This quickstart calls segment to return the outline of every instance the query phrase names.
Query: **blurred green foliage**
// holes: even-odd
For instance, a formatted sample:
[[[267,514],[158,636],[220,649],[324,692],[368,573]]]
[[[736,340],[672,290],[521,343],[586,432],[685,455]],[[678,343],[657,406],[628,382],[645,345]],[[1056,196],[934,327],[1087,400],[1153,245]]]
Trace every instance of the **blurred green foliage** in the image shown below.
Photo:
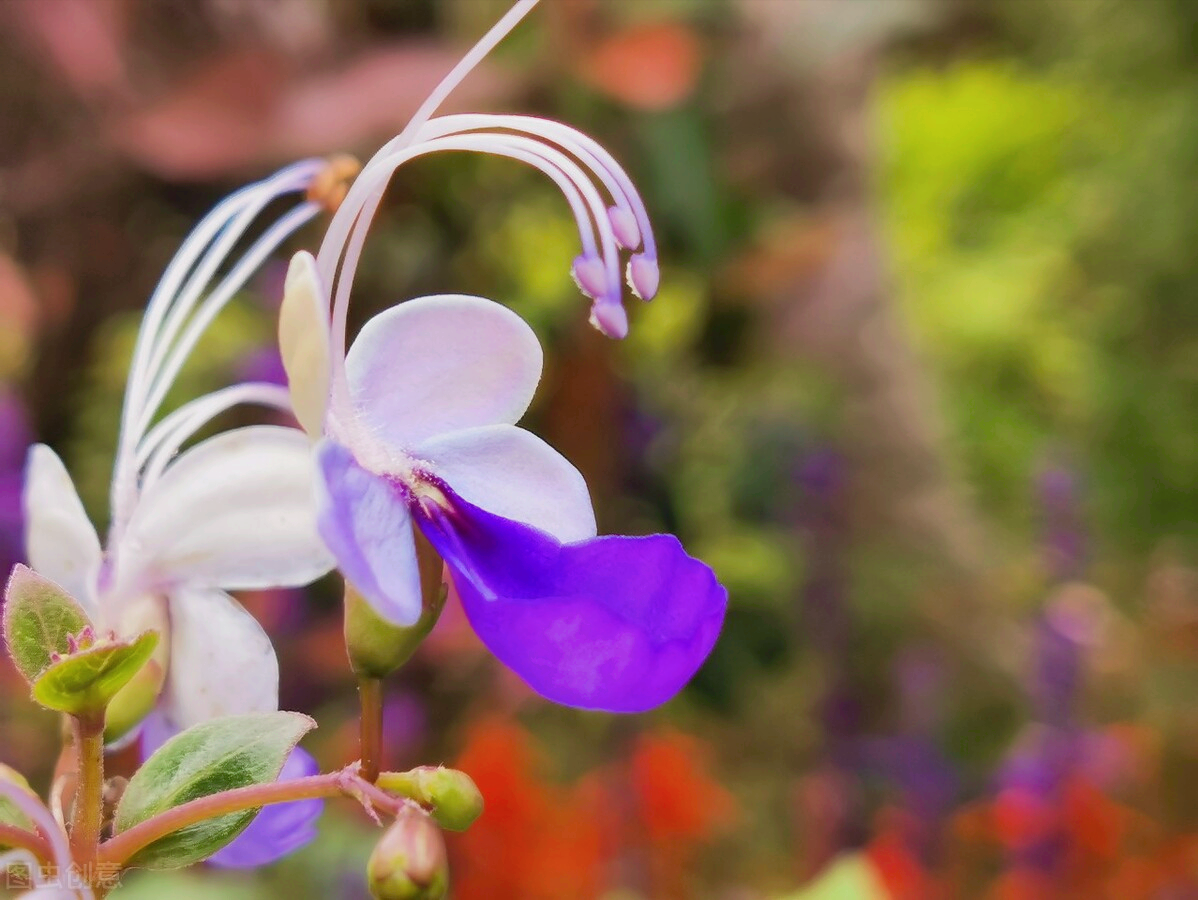
[[[1193,539],[1198,521],[1198,447],[1192,428],[1198,417],[1198,254],[1198,186],[1194,148],[1198,142],[1198,100],[1191,60],[1177,43],[1194,8],[1184,3],[1101,2],[1001,4],[993,10],[1018,33],[1041,15],[1053,25],[1027,39],[1037,52],[958,61],[933,70],[925,65],[893,67],[881,84],[877,110],[882,162],[882,202],[902,300],[921,348],[934,367],[969,481],[990,510],[1012,524],[1028,525],[1028,487],[1035,468],[1054,455],[1084,471],[1095,524],[1111,553],[1135,557],[1167,535]]]

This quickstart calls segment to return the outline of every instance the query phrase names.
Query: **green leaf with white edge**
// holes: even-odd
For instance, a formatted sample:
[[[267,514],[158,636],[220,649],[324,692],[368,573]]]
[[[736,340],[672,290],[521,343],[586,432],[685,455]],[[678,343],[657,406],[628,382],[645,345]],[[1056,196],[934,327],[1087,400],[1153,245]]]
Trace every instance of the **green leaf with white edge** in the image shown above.
[[[6,585],[3,621],[4,639],[10,656],[18,670],[31,685],[52,662],[55,654],[66,654],[69,649],[68,638],[79,635],[90,623],[82,608],[61,586],[19,563],[13,569]]]
[[[115,695],[132,680],[150,659],[160,639],[156,631],[148,631],[129,641],[103,641],[64,657],[51,665],[37,677],[33,685],[32,695],[34,700],[50,709],[76,716],[97,716],[104,711]]]
[[[231,790],[275,781],[296,744],[316,723],[300,713],[278,711],[220,718],[197,725],[171,739],[149,758],[129,782],[116,814],[116,833],[120,833],[167,810],[199,798]],[[161,869],[188,866],[208,858],[233,840],[248,826],[259,810],[253,809],[224,815],[185,827],[152,843],[135,854],[125,866]]]

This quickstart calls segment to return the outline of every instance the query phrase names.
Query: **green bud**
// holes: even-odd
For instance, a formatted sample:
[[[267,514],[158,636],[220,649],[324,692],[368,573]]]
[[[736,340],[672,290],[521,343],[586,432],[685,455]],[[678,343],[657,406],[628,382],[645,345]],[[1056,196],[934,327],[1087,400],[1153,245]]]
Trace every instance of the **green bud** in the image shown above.
[[[158,632],[148,631],[128,641],[111,638],[94,638],[89,634],[79,642],[79,649],[59,658],[38,676],[32,687],[33,699],[47,708],[68,714],[79,719],[103,724],[106,709],[113,699],[146,665],[160,641]]]
[[[152,657],[129,683],[118,692],[108,707],[105,723],[105,743],[110,744],[125,736],[135,727],[154,709],[165,681],[165,671],[158,661]]]
[[[453,831],[465,831],[482,814],[484,806],[483,796],[470,776],[461,771],[444,767],[422,766],[403,773],[384,772],[377,779],[378,786],[389,792],[407,797],[428,808],[439,825]]]
[[[405,806],[374,849],[366,867],[371,895],[378,900],[441,900],[447,895],[449,878],[446,846],[441,831],[423,811],[411,806]]]
[[[153,710],[164,685],[170,659],[170,623],[165,599],[155,595],[145,595],[125,606],[118,628],[122,634],[135,634],[149,630],[157,631],[162,637],[146,665],[115,696],[108,707],[105,725],[105,743],[112,743],[125,736]]]
[[[426,603],[421,617],[414,625],[407,627],[396,626],[382,618],[348,581],[345,586],[344,615],[344,633],[348,655],[353,672],[360,677],[382,679],[403,665],[412,655],[433,628],[445,603],[447,589],[443,584],[438,587],[437,596],[432,603]]]

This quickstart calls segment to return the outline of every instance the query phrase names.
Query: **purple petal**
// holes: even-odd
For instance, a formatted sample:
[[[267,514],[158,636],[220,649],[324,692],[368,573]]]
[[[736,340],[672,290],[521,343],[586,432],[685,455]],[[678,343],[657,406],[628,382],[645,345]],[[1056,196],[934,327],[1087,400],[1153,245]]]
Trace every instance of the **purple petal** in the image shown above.
[[[208,859],[208,863],[223,868],[252,868],[275,862],[311,841],[317,835],[315,824],[323,809],[323,801],[318,799],[294,801],[265,807],[236,839]],[[144,761],[169,739],[179,732],[162,713],[157,711],[150,714],[142,723],[140,752]],[[319,774],[319,767],[313,756],[297,746],[289,756],[277,780],[288,780]]]
[[[494,654],[545,698],[565,705],[615,712],[641,712],[668,701],[689,681],[712,649],[724,619],[728,595],[707,565],[687,555],[678,540],[669,534],[640,537],[604,536],[564,545],[540,530],[481,510],[445,488],[452,509],[421,508],[416,521],[451,568],[463,606],[477,634]]]
[[[223,868],[252,868],[273,863],[310,842],[317,835],[316,822],[323,810],[323,801],[316,799],[300,800],[264,807],[245,830],[235,840],[207,860],[212,865]],[[289,757],[279,776],[280,781],[319,774],[319,767],[314,758],[298,746]]]
[[[384,619],[402,626],[414,625],[421,613],[421,591],[411,523],[404,494],[397,485],[362,468],[347,449],[327,439],[319,445],[316,452],[320,473],[318,495],[318,529],[344,576]]]

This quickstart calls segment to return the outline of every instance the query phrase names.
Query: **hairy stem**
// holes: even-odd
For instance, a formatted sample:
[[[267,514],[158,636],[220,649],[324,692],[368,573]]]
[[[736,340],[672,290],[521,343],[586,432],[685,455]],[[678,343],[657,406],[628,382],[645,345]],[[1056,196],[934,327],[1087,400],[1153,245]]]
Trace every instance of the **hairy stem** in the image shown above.
[[[78,784],[73,804],[70,837],[73,858],[83,871],[90,871],[94,866],[99,843],[102,821],[102,800],[104,777],[104,718],[102,714],[97,717],[83,717],[75,719],[75,742],[78,755]]]
[[[355,766],[337,772],[249,786],[198,798],[154,816],[116,835],[100,846],[97,860],[101,867],[125,864],[140,851],[159,839],[194,824],[231,813],[299,800],[332,798],[343,795],[356,799],[372,812],[376,807],[393,815],[408,801],[390,795],[359,776]]]
[[[383,683],[381,679],[367,676],[359,677],[359,692],[361,712],[360,727],[360,774],[363,779],[372,783],[376,782],[380,772],[382,751]]]

